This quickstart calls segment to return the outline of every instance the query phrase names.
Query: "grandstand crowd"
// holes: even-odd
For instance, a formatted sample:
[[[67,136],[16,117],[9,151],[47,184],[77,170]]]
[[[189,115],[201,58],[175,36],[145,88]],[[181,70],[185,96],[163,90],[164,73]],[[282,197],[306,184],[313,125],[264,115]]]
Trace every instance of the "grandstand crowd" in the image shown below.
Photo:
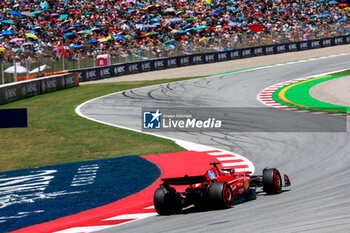
[[[167,0],[160,1],[152,0],[53,0],[1,0],[0,11],[0,46],[0,54],[3,59],[21,59],[29,56],[33,57],[41,55],[51,57],[64,56],[73,59],[79,56],[89,56],[106,53],[128,57],[132,53],[137,53],[140,58],[145,57],[144,52],[156,56],[170,55],[180,48],[182,53],[193,53],[206,48],[210,45],[212,49],[219,50],[231,49],[242,46],[304,40],[315,38],[333,36],[348,33],[350,10],[346,3],[324,0],[311,1],[307,0]]]

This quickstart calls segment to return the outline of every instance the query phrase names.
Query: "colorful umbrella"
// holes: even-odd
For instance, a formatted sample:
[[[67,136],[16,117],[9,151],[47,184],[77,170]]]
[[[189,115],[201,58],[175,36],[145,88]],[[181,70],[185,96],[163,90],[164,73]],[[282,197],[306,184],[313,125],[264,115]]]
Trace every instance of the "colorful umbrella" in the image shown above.
[[[74,48],[82,48],[84,46],[76,44],[70,47]]]
[[[164,43],[165,44],[178,42],[176,40],[172,39],[173,40],[169,40]]]
[[[5,70],[3,71],[6,73],[26,73],[28,71],[25,67],[18,65],[17,64],[15,69],[15,66],[12,66],[8,68]]]
[[[86,42],[88,44],[92,43],[96,43],[99,42],[95,39],[92,39]]]
[[[44,10],[45,10],[49,9],[49,5],[45,2],[41,2],[40,5],[40,7]]]
[[[177,29],[174,29],[170,32],[174,34],[175,33],[177,33],[181,31]]]
[[[27,16],[30,17],[34,17],[35,15],[31,12],[27,11],[23,11],[22,13],[21,11],[21,15]]]
[[[55,47],[54,46],[54,50],[63,50],[65,49],[61,46],[59,45]]]
[[[150,20],[151,22],[155,22],[160,21],[160,19],[155,17],[156,18],[151,18]]]
[[[13,38],[15,39],[11,39],[10,42],[14,42],[15,43],[25,41],[25,39],[23,38]]]
[[[178,17],[176,18],[172,18],[167,21],[168,22],[172,23],[173,22],[178,22],[183,21],[183,19]]]
[[[68,14],[62,14],[64,15],[60,15],[58,18],[58,19],[63,20],[67,18],[68,16]]]
[[[2,31],[1,34],[4,35],[9,35],[13,34],[13,32],[8,30],[4,30],[6,31]]]
[[[206,37],[204,37],[200,39],[199,38],[199,42],[209,41],[208,40],[210,39]]]
[[[250,30],[254,32],[259,32],[263,30],[264,28],[262,25],[258,24],[253,24],[249,26]]]
[[[37,15],[35,14],[39,14],[43,11],[40,10],[38,11],[32,12],[32,14]]]
[[[28,38],[37,39],[39,38],[35,35],[31,33],[27,33],[25,34]]]
[[[121,35],[117,35],[116,38],[118,40],[123,40],[127,38]]]
[[[90,30],[84,30],[83,33],[86,34],[91,34],[94,33]]]
[[[110,40],[107,38],[101,38],[97,40],[100,42],[106,42]]]
[[[167,13],[173,13],[177,11],[173,8],[168,8],[162,12]]]
[[[21,16],[21,11],[17,11],[13,10],[12,12],[11,10],[11,15],[14,15],[18,17]]]
[[[180,15],[186,12],[182,11],[178,11],[176,14],[176,16]]]
[[[14,25],[15,23],[13,21],[9,20],[2,20],[1,23],[6,24],[10,24]]]
[[[77,35],[73,32],[69,32],[65,34],[64,33],[64,38],[76,37]]]

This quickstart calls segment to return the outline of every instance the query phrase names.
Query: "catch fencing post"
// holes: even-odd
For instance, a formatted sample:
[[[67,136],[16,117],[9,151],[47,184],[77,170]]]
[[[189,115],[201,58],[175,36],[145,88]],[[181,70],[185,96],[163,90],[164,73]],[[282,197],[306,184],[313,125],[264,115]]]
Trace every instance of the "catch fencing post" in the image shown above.
[[[4,75],[3,64],[1,61],[1,66],[2,80],[2,84],[4,84]]]
[[[64,56],[64,54],[62,54],[62,68],[63,72],[65,69]]]
[[[14,66],[14,79],[16,83],[17,81],[17,71],[16,66],[17,68],[16,64],[16,60],[14,58],[13,62]]]
[[[50,58],[51,64],[51,72],[53,76],[54,73],[54,58],[52,57]]]
[[[27,67],[26,75],[26,79],[29,80],[29,69],[28,62],[29,64],[28,59],[26,59],[26,69]]]

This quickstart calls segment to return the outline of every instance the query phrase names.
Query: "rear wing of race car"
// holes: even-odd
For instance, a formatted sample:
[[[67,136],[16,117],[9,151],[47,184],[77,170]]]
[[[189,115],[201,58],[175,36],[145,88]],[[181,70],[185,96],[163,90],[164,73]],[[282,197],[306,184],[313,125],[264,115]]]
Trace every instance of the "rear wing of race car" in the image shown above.
[[[161,179],[164,183],[162,184],[175,185],[190,185],[200,183],[207,180],[206,176],[203,175],[199,176],[189,176],[185,175],[187,176],[181,177],[169,178]]]

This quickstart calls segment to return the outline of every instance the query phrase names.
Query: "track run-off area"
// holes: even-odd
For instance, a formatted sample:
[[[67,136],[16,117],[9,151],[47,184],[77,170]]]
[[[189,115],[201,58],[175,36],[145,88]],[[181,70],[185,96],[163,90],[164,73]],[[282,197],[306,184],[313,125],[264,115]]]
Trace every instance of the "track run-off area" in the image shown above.
[[[264,167],[276,167],[290,176],[292,183],[291,188],[280,195],[270,196],[259,194],[257,200],[237,205],[228,210],[199,212],[169,216],[154,216],[103,230],[100,232],[201,232],[205,231],[224,232],[347,232],[350,227],[350,214],[349,179],[350,171],[348,167],[350,160],[348,153],[350,149],[350,135],[346,132],[311,132],[307,132],[307,123],[305,132],[262,132],[260,128],[257,132],[168,132],[156,133],[161,136],[200,144],[240,154],[254,163],[256,174],[260,174]],[[141,130],[141,107],[234,107],[257,108],[265,106],[257,99],[257,95],[266,88],[278,83],[349,68],[350,54],[261,68],[204,78],[146,87],[114,94],[92,100],[78,107],[80,114],[92,120],[139,131]],[[289,116],[305,117],[305,121],[312,126],[314,122],[306,116],[311,113],[288,111]],[[261,114],[257,117],[262,120],[268,120],[266,115]]]
[[[157,155],[147,155],[141,157],[159,166],[162,172],[161,178],[188,175],[201,175],[209,167],[208,162],[220,161],[223,167],[234,167],[238,173],[249,170],[259,175],[265,167],[276,167],[283,173],[288,173],[293,185],[280,195],[268,196],[259,192],[256,200],[236,205],[232,209],[199,212],[188,210],[181,214],[170,216],[159,216],[155,213],[153,205],[153,193],[160,183],[160,178],[141,192],[104,206],[42,224],[19,230],[17,232],[54,232],[58,233],[105,232],[201,232],[205,231],[226,232],[347,232],[350,227],[350,199],[347,194],[349,190],[348,167],[350,160],[348,156],[350,136],[346,131],[334,132],[334,127],[344,127],[338,121],[322,126],[322,132],[317,132],[316,127],[323,123],[321,118],[310,118],[310,100],[308,108],[296,108],[295,101],[300,105],[305,104],[305,99],[311,86],[311,79],[326,81],[330,79],[326,74],[350,68],[348,62],[350,55],[345,54],[338,56],[334,56],[262,67],[226,73],[204,78],[145,87],[108,95],[91,100],[77,107],[76,112],[81,116],[100,123],[141,132],[142,122],[142,107],[158,109],[163,107],[204,108],[222,108],[255,109],[256,116],[232,119],[232,124],[241,130],[234,131],[208,131],[146,132],[150,134],[173,140],[189,151]],[[279,130],[280,125],[272,120],[281,117],[287,118],[282,123],[293,125],[302,120],[303,130]],[[286,92],[295,89],[288,86],[305,82],[308,86],[296,91],[303,97]],[[286,87],[285,98],[294,102],[281,101],[279,93]],[[272,114],[262,110],[266,105],[277,108]],[[322,102],[327,107],[335,107]],[[130,172],[134,171],[131,164]],[[248,126],[249,132],[244,131]]]

